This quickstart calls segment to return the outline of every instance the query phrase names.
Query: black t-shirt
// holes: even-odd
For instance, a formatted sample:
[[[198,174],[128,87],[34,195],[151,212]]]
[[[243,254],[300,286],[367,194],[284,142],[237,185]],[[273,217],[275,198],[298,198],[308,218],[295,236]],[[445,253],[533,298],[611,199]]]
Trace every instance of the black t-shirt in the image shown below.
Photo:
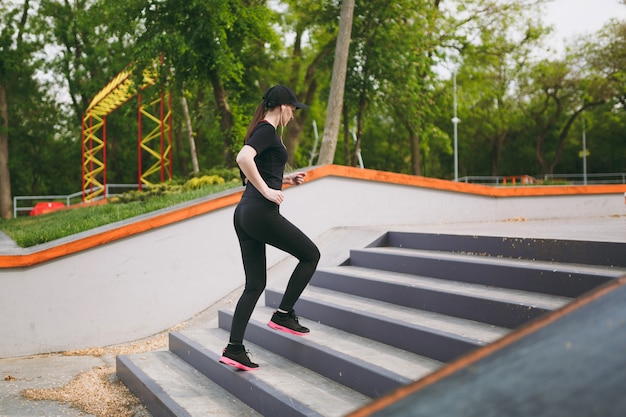
[[[284,169],[288,156],[286,149],[276,132],[275,127],[266,121],[260,121],[246,144],[252,147],[256,150],[257,154],[254,159],[258,170],[262,178],[270,188],[277,190],[282,190],[282,185]],[[259,197],[264,198],[260,192],[248,181],[244,192],[244,196],[249,197]],[[242,179],[244,178],[242,173]]]

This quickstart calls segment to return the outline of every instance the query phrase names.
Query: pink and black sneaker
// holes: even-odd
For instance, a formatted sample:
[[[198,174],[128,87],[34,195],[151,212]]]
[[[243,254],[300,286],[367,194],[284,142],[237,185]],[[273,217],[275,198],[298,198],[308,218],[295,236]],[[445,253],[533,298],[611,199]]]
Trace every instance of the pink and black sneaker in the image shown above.
[[[243,345],[235,345],[229,344],[224,350],[222,356],[219,361],[224,364],[246,371],[251,371],[259,369],[259,365],[251,361],[248,355],[248,353]]]
[[[283,331],[292,334],[296,335],[301,336],[307,335],[310,331],[309,329],[299,324],[298,318],[295,314],[294,310],[292,310],[288,313],[284,313],[277,311],[273,314],[271,319],[268,323],[268,326],[273,329]]]

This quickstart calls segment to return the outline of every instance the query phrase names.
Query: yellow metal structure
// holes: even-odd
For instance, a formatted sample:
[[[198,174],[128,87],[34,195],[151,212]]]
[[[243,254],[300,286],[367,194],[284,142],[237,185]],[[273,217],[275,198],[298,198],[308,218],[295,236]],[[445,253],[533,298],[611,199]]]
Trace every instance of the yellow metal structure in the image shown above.
[[[143,73],[142,85],[137,89],[132,78],[132,69],[128,67],[122,71],[101,90],[94,97],[83,115],[82,122],[82,183],[83,201],[89,201],[102,197],[106,198],[106,120],[109,115],[135,96],[139,96],[138,113],[139,130],[138,134],[139,188],[144,184],[151,184],[147,177],[159,170],[162,182],[166,175],[170,180],[172,175],[171,168],[171,121],[171,102],[168,93],[160,93],[157,99],[151,102],[146,106],[142,105],[140,92],[155,83],[155,79],[148,70]],[[146,171],[142,172],[142,158],[143,150],[158,160]],[[145,136],[142,135],[142,115],[155,122],[158,125]],[[150,147],[156,137],[160,138],[158,151]],[[149,112],[154,108],[158,108],[159,114],[155,116]]]
[[[83,162],[82,166],[83,180],[83,201],[96,197],[104,193],[106,180],[99,181],[100,176],[105,176],[105,162],[106,158],[105,141],[98,136],[98,132],[105,126],[105,119],[95,114],[91,114],[87,117],[83,116],[82,125],[83,138],[82,143],[82,156]],[[89,194],[85,193],[89,190]]]
[[[140,135],[139,148],[139,168],[140,178],[139,187],[153,184],[148,178],[154,174],[159,173],[160,182],[164,181],[166,176],[171,179],[171,153],[172,149],[171,130],[171,119],[172,115],[170,97],[168,93],[162,93],[156,99],[146,105],[142,103],[142,95],[139,96],[139,131]],[[143,154],[153,157],[153,164],[143,170]],[[144,117],[153,123],[154,127],[144,135]],[[158,117],[148,111],[150,109],[158,109],[159,113]]]

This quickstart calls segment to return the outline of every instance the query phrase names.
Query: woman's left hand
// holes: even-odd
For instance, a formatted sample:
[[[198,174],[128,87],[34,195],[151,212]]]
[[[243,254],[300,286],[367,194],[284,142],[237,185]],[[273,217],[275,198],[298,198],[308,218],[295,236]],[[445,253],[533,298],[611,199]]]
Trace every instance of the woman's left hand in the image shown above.
[[[307,174],[304,172],[294,172],[285,176],[285,178],[289,184],[295,185],[299,185],[303,183]]]

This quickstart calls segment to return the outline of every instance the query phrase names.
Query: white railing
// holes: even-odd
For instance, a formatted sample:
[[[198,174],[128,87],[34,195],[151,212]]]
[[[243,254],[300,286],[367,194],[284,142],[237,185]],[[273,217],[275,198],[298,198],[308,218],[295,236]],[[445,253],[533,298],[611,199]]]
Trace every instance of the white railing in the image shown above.
[[[66,207],[71,205],[77,200],[82,201],[83,193],[82,191],[66,195],[29,196],[15,196],[13,199],[13,218],[17,217],[18,213],[23,212],[29,212],[34,209],[34,204],[41,202],[63,202]],[[104,195],[108,197],[122,194],[120,193],[112,193],[111,189],[119,189],[123,188],[128,189],[138,189],[138,184],[107,184],[105,187],[105,191]],[[87,192],[87,195],[94,193],[101,190],[101,186]],[[19,203],[29,201],[32,206],[20,206]],[[101,200],[103,197],[102,195],[93,199],[93,201]]]
[[[534,185],[540,185],[544,181],[562,181],[574,185],[603,184],[626,184],[626,173],[602,173],[600,174],[561,174],[539,175],[529,176],[525,175],[509,176],[465,176],[458,179],[459,182],[472,183],[499,186],[512,184],[511,178],[517,178],[516,185],[527,185],[518,179],[526,177],[535,179]]]

